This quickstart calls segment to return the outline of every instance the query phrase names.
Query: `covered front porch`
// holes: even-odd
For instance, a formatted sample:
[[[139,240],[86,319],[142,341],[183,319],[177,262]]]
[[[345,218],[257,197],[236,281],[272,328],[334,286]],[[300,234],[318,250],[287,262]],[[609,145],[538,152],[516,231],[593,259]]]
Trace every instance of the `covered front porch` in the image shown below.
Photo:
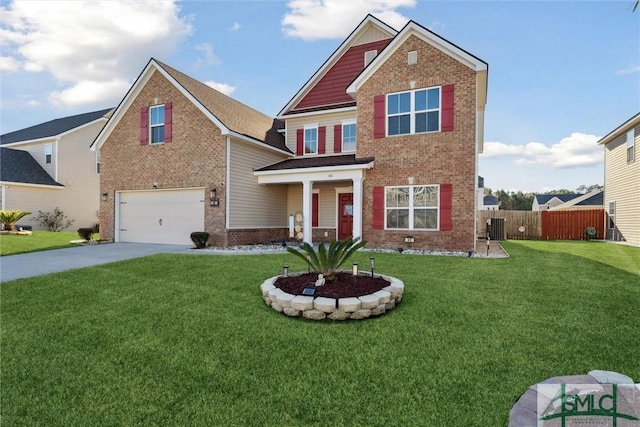
[[[258,179],[258,184],[269,185],[288,185],[287,209],[289,217],[290,236],[311,244],[314,239],[313,229],[328,229],[335,228],[335,237],[339,239],[351,236],[355,238],[362,236],[363,201],[363,183],[367,170],[373,167],[373,157],[356,159],[354,155],[314,157],[290,159],[255,170],[254,174]],[[325,237],[329,234],[325,230]]]

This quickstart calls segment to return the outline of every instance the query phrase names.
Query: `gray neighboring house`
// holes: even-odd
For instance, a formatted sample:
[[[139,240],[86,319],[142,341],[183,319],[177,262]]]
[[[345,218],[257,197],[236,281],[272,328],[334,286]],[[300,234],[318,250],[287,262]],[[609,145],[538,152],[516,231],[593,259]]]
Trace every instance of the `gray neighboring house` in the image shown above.
[[[42,228],[35,218],[38,211],[49,212],[58,207],[74,222],[72,228],[90,227],[98,222],[99,197],[99,153],[90,151],[90,145],[107,121],[113,109],[112,108],[57,119],[12,132],[0,135],[0,184],[1,210],[22,210],[34,213],[19,221],[18,226],[29,225],[35,229]]]
[[[568,202],[578,197],[582,196],[582,194],[577,194],[571,193],[569,194],[536,194],[534,198],[532,207],[532,211],[542,211],[549,210],[563,204]]]
[[[580,195],[559,205],[550,208],[551,211],[568,210],[579,210],[600,209],[604,209],[604,190],[594,190],[594,191]]]

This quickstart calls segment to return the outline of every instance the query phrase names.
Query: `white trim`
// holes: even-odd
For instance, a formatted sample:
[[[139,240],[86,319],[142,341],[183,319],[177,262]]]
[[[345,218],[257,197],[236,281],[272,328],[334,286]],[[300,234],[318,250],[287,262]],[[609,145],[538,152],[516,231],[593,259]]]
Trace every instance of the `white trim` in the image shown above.
[[[55,141],[55,158],[53,159],[54,163],[54,174],[55,174],[54,178],[57,182],[59,178],[59,150],[60,140],[58,137]]]
[[[225,186],[226,184],[225,199],[225,228],[230,230],[230,198],[231,190],[232,186],[230,176],[231,178],[231,137],[227,135],[226,142],[226,165],[225,170],[226,179]],[[206,222],[206,212],[205,214],[205,224]]]
[[[640,124],[640,113],[637,113],[632,117],[616,128],[598,141],[598,144],[603,144],[605,145],[616,140],[617,138],[628,130],[634,128]]]
[[[6,189],[9,187],[3,184],[1,185],[0,186],[1,196],[1,200],[0,209],[5,210],[6,202]]]
[[[357,121],[354,119],[344,119],[346,120],[342,120],[341,127],[341,142],[340,140],[341,148],[341,153],[357,152]],[[354,143],[356,147],[352,150],[345,150],[344,143],[344,128],[345,126],[354,125],[356,126],[356,138]]]
[[[0,181],[0,185],[4,185],[8,187],[13,186],[18,186],[31,187],[47,189],[58,189],[63,190],[67,187],[61,186],[56,186],[41,184],[23,183],[19,182],[5,181]]]
[[[311,174],[319,177],[316,181],[331,181],[345,179],[351,179],[348,173],[353,171],[353,173],[361,175],[363,170],[370,169],[374,167],[374,161],[366,164],[357,165],[332,166],[312,168],[304,168],[270,171],[254,171],[254,176],[259,176],[259,183],[267,183],[266,181],[271,179],[268,177],[279,176],[291,176],[295,178],[295,176]],[[301,179],[293,179],[292,181],[287,180],[286,182],[301,182]]]
[[[39,144],[46,141],[59,139],[72,133],[94,124],[100,121],[108,122],[108,119],[104,116],[97,119],[74,128],[68,130],[59,134],[49,136],[41,138],[17,141],[10,143],[2,144],[2,147],[8,147],[30,144]]]
[[[52,164],[53,164],[53,142],[49,143],[44,144],[44,161],[45,165]],[[50,156],[49,161],[47,161],[47,156]]]
[[[366,29],[370,25],[376,27],[381,31],[388,34],[390,38],[394,37],[399,33],[395,29],[371,15],[367,15],[365,18],[342,43],[336,50],[284,107],[277,115],[278,119],[282,117],[283,113],[293,108],[322,78],[326,73],[344,54],[351,47],[351,43],[357,39]],[[372,62],[381,55],[377,55]]]
[[[317,116],[325,114],[333,114],[345,112],[356,111],[358,106],[345,107],[333,109],[330,109],[330,105],[324,106],[328,109],[315,111],[300,113],[289,113],[282,115],[277,116],[278,119],[282,119],[301,118],[311,116],[317,117]]]
[[[412,135],[416,135],[442,132],[442,86],[434,86],[430,87],[427,87],[396,92],[385,94],[385,136],[390,137]],[[415,96],[417,92],[425,91],[427,98],[425,101],[428,102],[428,91],[438,89],[439,101],[439,107],[437,108],[438,116],[438,130],[426,130],[423,132],[416,132],[416,114],[427,114],[436,111],[436,109],[415,110]],[[389,133],[389,115],[388,111],[389,99],[390,96],[406,94],[404,93],[410,93],[410,109],[408,112],[396,113],[390,116],[392,117],[397,117],[409,115],[410,121],[410,128],[408,133],[399,133],[391,135]],[[428,120],[425,124],[428,125]]]
[[[424,184],[420,185],[407,185],[385,186],[384,189],[384,230],[397,231],[440,231],[440,206],[441,188],[440,184]],[[437,187],[437,207],[435,208],[436,212],[436,228],[414,228],[414,214],[416,208],[413,205],[413,189],[417,187]],[[411,188],[409,199],[409,206],[400,208],[387,208],[387,188]],[[387,209],[392,209],[396,210],[405,209],[409,209],[409,215],[408,219],[409,221],[408,228],[391,228],[387,226]],[[433,210],[433,207],[419,208],[417,209],[426,210]]]
[[[303,130],[303,156],[313,156],[318,155],[319,147],[319,130],[318,123],[313,123],[311,124],[305,124]],[[306,131],[308,130],[315,130],[315,151],[307,153],[307,140]]]
[[[281,154],[291,157],[294,155],[289,151],[282,150],[267,144],[266,143],[247,136],[245,135],[239,134],[233,131],[229,131],[227,135],[244,142],[250,143],[260,148],[275,152]]]

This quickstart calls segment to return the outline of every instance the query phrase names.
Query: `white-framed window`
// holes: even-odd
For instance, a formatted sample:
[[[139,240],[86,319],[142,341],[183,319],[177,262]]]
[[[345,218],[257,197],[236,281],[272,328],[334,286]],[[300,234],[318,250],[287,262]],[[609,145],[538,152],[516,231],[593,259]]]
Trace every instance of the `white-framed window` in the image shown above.
[[[45,163],[47,164],[51,164],[52,162],[52,144],[48,143],[50,144],[45,144]]]
[[[615,219],[616,207],[616,203],[615,201],[611,201],[608,205],[608,217],[607,226],[610,230],[615,228]]]
[[[150,136],[149,140],[151,144],[163,143],[165,139],[164,135],[165,129],[165,105],[158,105],[156,106],[151,106],[149,110],[149,122]]]
[[[342,152],[351,151],[356,151],[356,136],[357,130],[355,121],[346,121],[342,123]]]
[[[313,125],[309,125],[304,127],[304,154],[318,154],[318,128],[317,124]]]
[[[371,51],[366,51],[364,54],[364,65],[365,67],[370,64],[369,63],[373,61],[377,55],[377,50],[369,50]]]
[[[420,186],[409,186],[385,187],[385,229],[418,230],[438,230],[439,226],[438,220],[439,216],[439,185],[434,185]]]
[[[398,93],[388,94],[386,99],[387,111],[387,136],[432,132],[440,132],[441,94],[440,86],[431,88],[421,89]]]
[[[635,159],[635,142],[634,133],[635,133],[633,129],[632,129],[627,132],[626,136],[627,158],[627,162],[633,162]]]
[[[100,151],[98,150],[96,150],[96,173],[99,174],[100,174],[100,164],[101,160]]]

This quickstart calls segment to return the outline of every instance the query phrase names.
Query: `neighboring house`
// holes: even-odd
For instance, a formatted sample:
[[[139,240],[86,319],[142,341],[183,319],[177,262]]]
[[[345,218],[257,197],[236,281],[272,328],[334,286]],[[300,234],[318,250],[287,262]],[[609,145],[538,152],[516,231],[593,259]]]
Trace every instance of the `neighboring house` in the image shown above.
[[[600,209],[604,209],[604,191],[600,189],[580,195],[572,199],[548,209],[551,211],[570,210],[579,210]]]
[[[478,186],[476,199],[477,201],[477,210],[499,210],[499,202],[498,198],[492,195],[484,195],[484,178],[480,176],[478,178]]]
[[[210,244],[223,246],[298,238],[311,243],[350,236],[363,237],[371,247],[392,248],[406,246],[406,238],[411,235],[413,248],[467,251],[475,249],[475,228],[477,155],[482,150],[488,64],[412,21],[399,31],[368,15],[295,95],[274,120],[155,60],[150,61],[92,146],[101,153],[103,169],[101,177],[101,234],[117,241],[188,243],[189,232],[203,230],[211,233]]]
[[[625,241],[634,246],[640,246],[640,149],[640,112],[601,139],[598,143],[604,146],[605,157],[604,188],[604,205],[607,210],[606,239],[617,241]]]
[[[532,206],[532,211],[544,211],[549,210],[556,207],[568,202],[583,195],[581,194],[567,193],[569,194],[535,194]]]
[[[90,145],[106,122],[112,108],[98,111],[61,118],[5,134],[0,136],[0,154],[1,160],[0,179],[1,205],[2,209],[28,211],[33,213],[19,221],[19,225],[29,225],[35,228],[42,228],[35,218],[39,211],[52,212],[57,206],[70,219],[74,220],[73,227],[93,227],[98,221],[99,197],[99,160],[90,149]]]

